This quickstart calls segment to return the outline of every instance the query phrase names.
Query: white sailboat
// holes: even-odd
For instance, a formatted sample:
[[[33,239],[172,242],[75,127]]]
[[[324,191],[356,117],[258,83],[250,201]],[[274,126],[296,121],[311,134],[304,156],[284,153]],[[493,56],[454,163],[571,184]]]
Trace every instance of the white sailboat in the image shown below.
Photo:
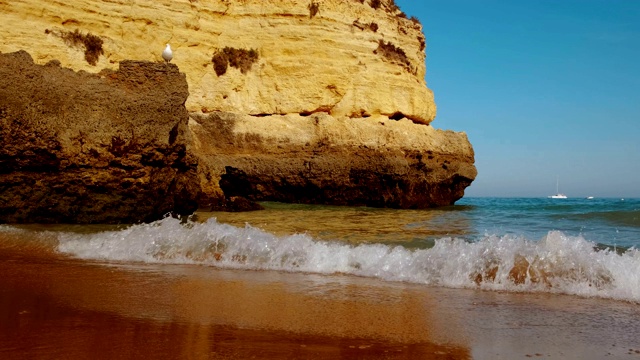
[[[559,179],[557,179],[556,194],[554,195],[548,196],[548,198],[555,199],[567,199],[567,196],[559,192]]]

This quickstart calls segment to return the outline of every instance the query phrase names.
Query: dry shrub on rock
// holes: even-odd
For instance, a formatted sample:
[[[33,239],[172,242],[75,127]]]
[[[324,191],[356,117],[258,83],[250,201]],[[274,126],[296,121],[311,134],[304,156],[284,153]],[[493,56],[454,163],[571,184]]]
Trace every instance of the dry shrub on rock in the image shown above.
[[[84,54],[85,56],[85,60],[91,65],[95,66],[99,60],[99,56],[104,54],[102,46],[104,41],[99,37],[90,33],[84,34],[77,29],[72,32],[49,30],[48,29],[44,32],[59,37],[64,40],[67,45],[77,47],[83,47],[85,50]]]
[[[254,49],[238,49],[230,47],[225,47],[225,48],[215,53],[212,58],[212,62],[214,66],[214,70],[219,77],[226,73],[228,66],[230,66],[239,69],[244,74],[251,70],[252,66],[259,59],[258,52]]]

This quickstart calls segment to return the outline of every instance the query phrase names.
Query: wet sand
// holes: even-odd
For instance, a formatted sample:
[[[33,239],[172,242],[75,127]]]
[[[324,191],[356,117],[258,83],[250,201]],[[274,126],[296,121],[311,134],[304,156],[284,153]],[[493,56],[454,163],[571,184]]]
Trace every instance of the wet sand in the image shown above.
[[[46,249],[16,248],[0,243],[0,290],[0,359],[129,359],[136,358],[181,359],[358,359],[511,359],[524,358],[590,359],[617,358],[640,359],[640,305],[614,301],[548,294],[521,294],[437,288],[339,275],[326,276],[265,271],[233,271],[201,266],[102,263],[67,258]]]

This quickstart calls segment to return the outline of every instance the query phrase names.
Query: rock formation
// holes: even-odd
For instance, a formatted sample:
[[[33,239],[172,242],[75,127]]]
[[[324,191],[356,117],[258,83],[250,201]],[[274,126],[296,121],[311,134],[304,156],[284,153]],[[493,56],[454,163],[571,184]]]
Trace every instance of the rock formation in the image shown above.
[[[0,221],[30,221],[105,222],[153,220],[168,210],[185,214],[192,212],[197,201],[201,207],[220,209],[255,208],[253,201],[270,200],[291,202],[419,208],[453,204],[476,177],[473,150],[465,134],[433,129],[430,124],[437,112],[432,93],[425,84],[425,40],[420,23],[406,18],[391,0],[168,0],[52,2],[22,0],[0,1],[3,71],[8,79],[0,79],[0,135],[9,146],[0,151]],[[173,50],[172,64],[165,64],[160,54],[168,42]],[[30,179],[29,187],[21,188],[17,184]],[[33,173],[42,175],[42,180],[34,180]],[[69,84],[56,89],[58,82]],[[22,205],[36,210],[21,210]]]
[[[2,41],[0,52],[27,50],[39,64],[58,59],[64,67],[94,72],[106,67],[115,69],[122,60],[162,61],[161,52],[169,42],[175,56],[172,61],[186,74],[189,85],[190,96],[186,103],[188,111],[222,111],[256,115],[300,113],[322,111],[337,117],[381,114],[390,116],[401,114],[418,122],[429,123],[436,115],[432,92],[425,85],[425,39],[419,23],[397,16],[401,12],[384,0],[376,10],[369,0],[319,0],[315,1],[283,0],[130,0],[52,2],[40,0],[0,1]],[[215,55],[227,48],[246,51],[255,50],[258,56],[248,72],[227,63],[225,74],[217,75],[224,66],[220,58],[214,61]],[[84,42],[74,42],[70,35],[77,31],[96,36],[103,42],[94,62],[86,55],[89,50]]]
[[[473,163],[473,151],[465,134],[438,130],[430,126],[417,125],[406,119],[398,121],[382,116],[374,116],[362,119],[335,118],[327,114],[272,116],[264,118],[220,112],[206,115],[192,114],[190,123],[194,144],[193,151],[199,154],[201,173],[219,180],[219,187],[207,189],[206,194],[216,194],[211,201],[215,204],[222,195],[243,197],[254,200],[343,205],[364,205],[378,207],[413,208],[447,205],[460,198],[476,173]],[[202,181],[214,185],[218,182]]]
[[[199,191],[196,159],[186,152],[188,114],[184,106],[188,93],[186,80],[175,65],[122,61],[118,71],[107,70],[98,74],[76,73],[53,62],[43,66],[34,64],[28,53],[23,51],[9,54],[0,54],[0,207],[0,222],[79,223],[108,223],[150,221],[162,218],[166,213],[189,214],[196,210]]]

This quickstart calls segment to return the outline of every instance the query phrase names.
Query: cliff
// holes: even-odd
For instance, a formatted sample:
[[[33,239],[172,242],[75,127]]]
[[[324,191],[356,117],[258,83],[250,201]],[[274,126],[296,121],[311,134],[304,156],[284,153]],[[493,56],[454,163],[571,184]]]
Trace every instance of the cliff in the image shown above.
[[[406,18],[391,0],[162,0],[0,1],[2,41],[0,47],[3,64],[0,105],[0,134],[7,145],[0,153],[0,222],[44,221],[85,222],[151,221],[168,212],[190,214],[196,207],[233,210],[258,207],[251,202],[266,200],[310,203],[418,208],[454,204],[475,178],[474,153],[465,134],[434,129],[430,124],[437,113],[432,93],[425,84],[425,40],[420,23]],[[173,60],[167,65],[160,56],[167,42],[173,47]]]
[[[401,12],[384,0],[376,10],[369,1],[347,0],[300,1],[296,0],[91,0],[73,1],[13,0],[0,2],[2,40],[0,52],[27,50],[40,65],[58,59],[63,67],[97,73],[102,68],[117,68],[119,62],[128,59],[160,62],[165,43],[170,43],[174,51],[173,62],[186,74],[190,92],[186,105],[189,111],[222,111],[256,115],[299,113],[323,111],[335,116],[388,115],[401,114],[418,122],[428,123],[434,118],[436,110],[432,92],[425,86],[425,39],[419,23],[397,16]],[[226,48],[249,51],[255,50],[257,57],[241,59],[246,64],[226,65],[226,73],[220,74],[225,66],[219,57],[214,61],[215,56]],[[87,47],[69,36],[76,31],[98,37],[102,42],[101,50],[87,60]]]
[[[250,199],[300,203],[347,205],[363,205],[377,207],[414,208],[449,205],[460,198],[477,173],[473,163],[474,152],[465,134],[438,130],[425,125],[418,126],[406,119],[395,121],[383,116],[374,116],[364,119],[335,118],[327,114],[271,116],[267,119],[230,113],[215,113],[207,115],[191,115],[190,126],[194,140],[193,151],[200,154],[200,171],[217,180],[205,193],[218,194],[212,201],[214,205],[219,198],[232,196]]]
[[[44,66],[34,64],[28,53],[0,54],[0,214],[0,222],[19,223],[29,222],[50,223],[108,223],[150,221],[162,218],[168,213],[189,214],[196,210],[199,191],[196,159],[186,153],[188,113],[183,106],[188,94],[186,81],[174,65],[123,61],[118,71],[104,71],[97,75],[72,71],[61,67],[55,61]]]

